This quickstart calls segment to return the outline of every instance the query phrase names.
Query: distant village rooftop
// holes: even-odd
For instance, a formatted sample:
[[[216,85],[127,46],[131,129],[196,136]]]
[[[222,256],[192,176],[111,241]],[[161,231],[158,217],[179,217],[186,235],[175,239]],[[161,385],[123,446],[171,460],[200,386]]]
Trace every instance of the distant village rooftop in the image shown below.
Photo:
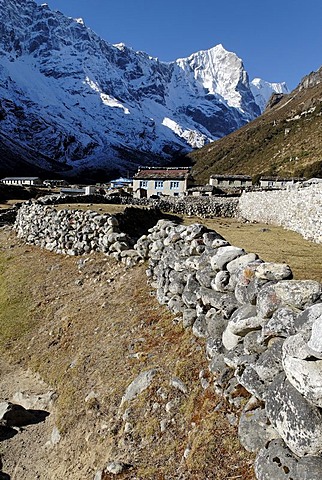
[[[191,171],[191,167],[149,167],[139,167],[138,172],[134,176],[135,179],[156,179],[154,178],[163,179],[184,179],[188,177]]]
[[[226,179],[249,180],[251,180],[252,177],[247,175],[233,174],[214,174],[209,178]]]
[[[1,180],[2,183],[10,185],[42,185],[42,180],[38,177],[6,177]]]

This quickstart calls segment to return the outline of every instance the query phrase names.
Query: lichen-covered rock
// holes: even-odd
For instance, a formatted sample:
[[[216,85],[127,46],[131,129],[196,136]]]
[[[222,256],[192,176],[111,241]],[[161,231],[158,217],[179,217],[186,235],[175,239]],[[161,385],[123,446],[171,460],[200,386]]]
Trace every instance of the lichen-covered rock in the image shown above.
[[[260,329],[263,322],[262,318],[256,315],[257,311],[255,306],[249,304],[245,304],[234,311],[231,316],[229,320],[229,327],[230,331],[236,335],[244,336],[251,331]]]
[[[271,441],[258,452],[254,466],[256,477],[259,480],[304,480],[304,478],[298,476],[298,462],[289,449],[285,445],[281,439],[277,439]]]
[[[322,313],[321,316],[317,317],[313,322],[311,333],[309,340],[307,344],[308,349],[312,356],[316,357],[317,358],[322,359]]]
[[[217,269],[223,270],[226,266],[228,263],[244,254],[245,252],[244,250],[238,247],[230,246],[222,246],[224,247],[219,247],[216,253],[212,258],[211,260],[211,264],[214,269],[219,268]]]
[[[260,354],[254,366],[254,368],[260,379],[268,385],[274,380],[276,376],[283,371],[282,356],[283,339],[276,338],[263,353]]]
[[[316,320],[322,316],[322,303],[318,303],[316,304],[311,306],[307,308],[302,312],[298,314],[294,320],[294,325],[296,330],[298,331],[302,329],[303,327],[307,328],[311,328]]]
[[[287,306],[293,308],[304,309],[312,305],[320,300],[322,291],[322,287],[320,283],[316,281],[304,280],[286,280],[275,283],[270,283],[264,286],[260,291],[257,298],[257,306],[258,314],[265,318],[270,318],[277,309],[283,306]]]
[[[309,334],[299,333],[286,339],[283,346],[283,365],[285,373],[290,383],[312,404],[322,408],[322,360],[312,357],[311,351],[308,347],[308,342]]]
[[[300,457],[307,455],[319,456],[322,452],[322,415],[320,409],[309,402],[294,388],[286,378],[282,372],[266,390],[265,398],[267,415],[270,421],[286,444],[293,453]]]
[[[322,286],[319,282],[311,280],[289,280],[276,283],[274,288],[277,296],[284,304],[295,308],[304,309],[312,305],[317,302],[321,299],[322,290]]]
[[[309,456],[298,458],[292,454],[292,453],[281,439],[277,439],[271,441],[259,451],[256,458],[254,467],[257,480],[321,480],[322,464],[322,457]]]
[[[291,269],[288,265],[284,264],[269,262],[264,262],[257,267],[254,275],[258,278],[272,281],[273,280],[277,280],[292,279],[292,273]]]
[[[246,404],[246,408],[242,411],[239,422],[238,429],[239,440],[246,450],[252,452],[257,452],[266,445],[268,441],[279,437],[277,432],[268,421],[265,409],[261,405],[254,409],[248,409]]]
[[[261,335],[263,340],[267,340],[273,337],[283,337],[285,338],[295,333],[296,331],[295,324],[295,320],[297,313],[298,315],[299,310],[289,307],[281,307],[276,310],[273,314],[271,318],[263,324]]]

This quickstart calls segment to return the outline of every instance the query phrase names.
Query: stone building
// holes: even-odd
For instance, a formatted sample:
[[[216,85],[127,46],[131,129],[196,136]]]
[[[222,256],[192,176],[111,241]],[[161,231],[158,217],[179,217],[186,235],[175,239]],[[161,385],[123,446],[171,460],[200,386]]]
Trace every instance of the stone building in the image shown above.
[[[245,175],[223,175],[219,174],[217,175],[211,175],[209,182],[209,184],[218,188],[225,188],[223,189],[232,188],[240,188],[238,189],[250,187],[252,186],[252,177]]]
[[[259,183],[260,187],[265,188],[282,188],[288,185],[301,181],[303,181],[303,178],[286,178],[274,176],[261,176],[259,180]]]

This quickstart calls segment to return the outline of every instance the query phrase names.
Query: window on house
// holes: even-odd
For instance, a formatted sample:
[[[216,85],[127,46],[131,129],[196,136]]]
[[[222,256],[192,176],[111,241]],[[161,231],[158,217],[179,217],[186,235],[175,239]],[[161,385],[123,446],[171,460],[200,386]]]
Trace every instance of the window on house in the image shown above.
[[[170,184],[170,189],[178,189],[179,187],[179,181],[171,181]]]
[[[148,184],[148,181],[144,180],[141,180],[140,183],[140,188],[147,188]]]
[[[155,181],[155,189],[162,189],[163,187],[163,181]]]

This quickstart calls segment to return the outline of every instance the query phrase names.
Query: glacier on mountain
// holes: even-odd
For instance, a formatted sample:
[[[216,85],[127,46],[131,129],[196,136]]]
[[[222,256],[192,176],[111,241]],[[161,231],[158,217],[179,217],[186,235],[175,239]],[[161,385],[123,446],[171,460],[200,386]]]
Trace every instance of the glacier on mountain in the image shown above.
[[[116,171],[134,171],[138,164],[164,164],[172,159],[224,136],[260,115],[269,93],[284,88],[282,84],[272,84],[262,81],[250,84],[241,59],[221,45],[172,62],[162,62],[143,52],[137,52],[123,44],[112,45],[107,43],[86,26],[82,20],[69,18],[57,11],[52,11],[47,4],[38,5],[32,0],[0,0],[0,154],[2,158],[1,172],[42,171],[73,176],[82,172],[86,176],[112,175]]]
[[[288,94],[289,90],[285,82],[277,83],[273,83],[265,81],[259,78],[256,78],[251,81],[250,86],[252,93],[257,104],[260,108],[262,113],[266,106],[268,101],[273,93]]]

